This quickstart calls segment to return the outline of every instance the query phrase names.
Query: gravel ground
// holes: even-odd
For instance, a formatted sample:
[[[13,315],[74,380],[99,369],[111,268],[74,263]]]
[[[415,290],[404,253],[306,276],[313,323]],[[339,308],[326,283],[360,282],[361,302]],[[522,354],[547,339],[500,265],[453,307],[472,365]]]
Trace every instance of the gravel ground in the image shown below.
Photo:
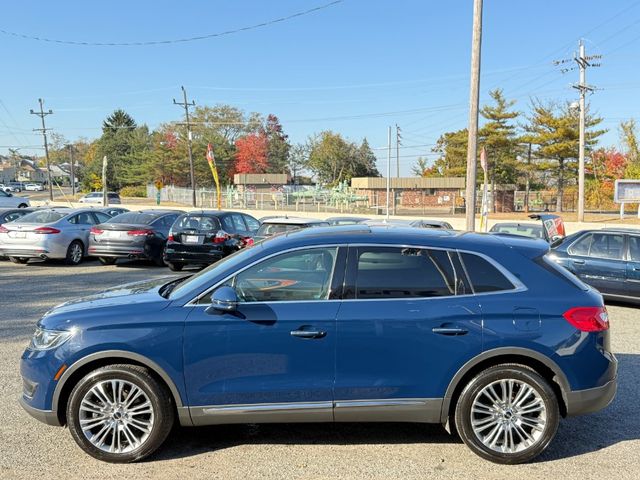
[[[0,433],[0,479],[65,478],[123,478],[292,479],[468,479],[560,478],[567,479],[637,479],[640,466],[640,381],[640,324],[636,318],[637,309],[616,305],[609,306],[613,332],[613,347],[620,362],[619,390],[616,400],[603,412],[562,421],[556,438],[546,453],[533,463],[519,466],[499,466],[484,461],[475,456],[459,441],[451,437],[439,426],[410,424],[266,425],[240,425],[192,429],[176,428],[163,448],[147,461],[132,465],[112,465],[99,462],[86,455],[75,445],[66,429],[46,426],[29,417],[16,402],[21,390],[18,361],[39,316],[51,307],[63,301],[121,283],[170,274],[168,269],[133,263],[105,268],[93,261],[74,268],[56,264],[33,264],[22,266],[0,262],[0,391],[0,407],[4,420]]]

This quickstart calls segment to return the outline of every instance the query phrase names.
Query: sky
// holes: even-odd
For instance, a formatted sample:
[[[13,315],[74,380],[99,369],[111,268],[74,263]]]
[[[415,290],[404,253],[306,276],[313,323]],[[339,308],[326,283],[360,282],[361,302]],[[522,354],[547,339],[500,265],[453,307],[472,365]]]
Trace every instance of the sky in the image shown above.
[[[301,142],[314,133],[331,129],[358,143],[366,137],[378,156],[381,173],[387,169],[387,128],[399,124],[403,138],[400,153],[401,175],[408,175],[418,156],[436,158],[431,150],[441,133],[467,127],[473,0],[343,0],[328,6],[333,0],[187,0],[177,1],[155,0],[92,2],[73,0],[62,2],[23,0],[4,3],[0,24],[0,52],[3,65],[0,75],[0,153],[6,154],[9,147],[20,147],[20,153],[42,155],[42,137],[31,129],[39,127],[40,118],[29,114],[41,97],[54,114],[47,117],[47,126],[70,140],[99,137],[102,120],[118,107],[128,111],[138,123],[155,127],[164,122],[179,121],[183,112],[171,100],[180,98],[182,84],[197,105],[231,104],[249,112],[278,115],[292,142]],[[506,97],[517,101],[515,109],[527,113],[532,98],[562,102],[577,100],[577,91],[570,86],[578,80],[577,69],[564,73],[552,61],[572,58],[582,37],[589,55],[603,55],[601,67],[587,69],[587,82],[599,88],[588,99],[592,111],[603,117],[603,126],[610,130],[600,140],[602,147],[619,144],[619,121],[639,116],[640,107],[640,1],[622,0],[484,0],[480,102],[486,103],[490,89],[503,88]],[[176,40],[242,29],[322,6],[326,8],[261,27],[195,41],[129,46],[81,45],[40,41],[7,33],[74,42],[105,43],[128,43]]]

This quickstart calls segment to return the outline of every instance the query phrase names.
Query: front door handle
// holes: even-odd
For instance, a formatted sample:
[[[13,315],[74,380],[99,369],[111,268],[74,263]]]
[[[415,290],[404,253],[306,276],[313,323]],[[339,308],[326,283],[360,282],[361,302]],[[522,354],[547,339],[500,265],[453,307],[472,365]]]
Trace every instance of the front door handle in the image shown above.
[[[291,336],[299,338],[308,339],[317,339],[322,338],[326,336],[327,332],[319,330],[295,330],[290,332]]]
[[[459,327],[433,327],[432,332],[437,334],[449,336],[455,336],[464,335],[468,333],[467,329]]]
[[[578,264],[580,265],[585,264],[585,261],[584,260],[572,259],[572,261],[574,264]]]

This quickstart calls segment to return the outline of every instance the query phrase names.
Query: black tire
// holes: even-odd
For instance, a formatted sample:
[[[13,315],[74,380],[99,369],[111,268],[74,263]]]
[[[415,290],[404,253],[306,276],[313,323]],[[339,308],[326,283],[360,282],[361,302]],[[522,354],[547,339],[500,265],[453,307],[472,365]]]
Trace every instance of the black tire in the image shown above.
[[[112,265],[116,264],[117,258],[115,257],[98,257],[99,262],[103,265]]]
[[[18,208],[27,208],[28,206],[29,205],[23,203],[19,205],[18,204]]]
[[[162,256],[157,256],[159,257],[152,257],[151,260],[152,262],[155,266],[162,267],[166,266],[165,262]]]
[[[555,392],[546,380],[531,368],[515,364],[505,364],[492,367],[481,372],[466,385],[457,402],[455,412],[455,426],[462,440],[474,453],[487,460],[501,464],[517,464],[530,461],[544,451],[555,437],[560,417],[558,402]],[[502,397],[501,385],[494,382],[514,380],[516,387],[511,392],[512,399],[518,399],[519,385],[526,385],[534,391],[521,399],[530,402],[536,400],[539,404],[523,409],[519,407],[495,407],[494,418],[506,419],[507,425],[504,431],[511,431],[511,440],[515,443],[519,438],[522,449],[511,452],[493,450],[478,437],[484,435],[486,441],[490,440],[493,427],[492,414],[477,410],[483,406],[476,404],[477,408],[472,413],[472,407],[477,399],[487,399],[480,394],[488,385],[493,385],[498,398]],[[544,420],[543,426],[537,431],[522,423],[519,409],[526,410],[542,405],[542,411],[534,414],[527,413],[526,420]],[[493,447],[497,449],[504,444],[508,434],[497,433],[496,438],[500,440]],[[472,416],[482,425],[483,431],[476,434],[472,424]],[[533,442],[529,445],[522,441],[525,437],[520,431],[532,438]]]
[[[74,266],[79,264],[82,262],[84,255],[84,246],[82,242],[78,240],[72,241],[67,250],[66,256],[64,260],[64,264]]]
[[[180,263],[166,262],[170,270],[178,272],[183,270],[184,264]]]
[[[141,460],[156,451],[166,439],[174,424],[175,416],[170,392],[153,377],[146,368],[133,365],[108,365],[91,372],[81,379],[71,392],[66,412],[68,426],[74,440],[84,451],[96,459],[112,463],[129,463]],[[81,418],[83,414],[80,409],[83,400],[93,387],[102,382],[114,380],[128,382],[141,390],[151,403],[153,419],[149,432],[140,445],[128,451],[119,452],[112,452],[106,451],[93,444],[85,435],[81,426]],[[124,434],[119,436],[122,441],[121,445],[124,449],[131,445]],[[128,432],[141,433],[141,430],[137,430],[126,420],[121,420],[128,425]],[[89,434],[95,435],[97,432],[89,430]],[[107,439],[111,434],[112,430],[108,430]],[[100,424],[93,429],[101,429]],[[126,394],[126,390],[122,390],[122,395]]]
[[[23,257],[9,257],[9,258],[12,263],[19,264],[27,264],[29,260],[29,258]]]

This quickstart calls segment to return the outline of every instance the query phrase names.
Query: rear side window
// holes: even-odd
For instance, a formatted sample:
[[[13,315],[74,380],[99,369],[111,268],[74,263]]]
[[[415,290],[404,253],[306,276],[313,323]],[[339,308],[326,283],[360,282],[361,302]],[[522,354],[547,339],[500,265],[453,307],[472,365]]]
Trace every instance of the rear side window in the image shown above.
[[[247,230],[246,226],[242,217],[242,215],[238,214],[232,214],[231,216],[234,224],[235,230],[236,231],[245,231]]]
[[[39,211],[28,214],[24,216],[20,219],[20,223],[31,223],[36,224],[43,223],[41,224],[51,223],[55,222],[65,217],[67,214],[59,212],[53,211]]]
[[[460,253],[465,268],[472,285],[475,293],[485,293],[515,289],[514,285],[493,265],[488,261],[480,256],[475,254],[465,253]]]
[[[619,234],[608,234],[594,233],[589,252],[590,257],[621,260],[623,256],[624,236]]]
[[[592,235],[588,234],[583,237],[569,247],[568,252],[572,255],[588,256],[592,239]]]
[[[256,219],[252,217],[247,215],[243,215],[243,217],[249,231],[256,231],[260,228],[260,224]]]
[[[629,258],[631,261],[638,262],[640,261],[640,237],[636,236],[629,236]]]
[[[179,218],[174,226],[174,230],[193,230],[207,232],[220,230],[220,224],[217,218],[213,216],[199,215],[187,215]]]
[[[376,247],[357,248],[357,263],[355,283],[355,297],[359,299],[419,298],[449,296],[467,293],[469,289],[461,272],[457,270],[453,259],[457,254],[444,251],[414,248]]]

